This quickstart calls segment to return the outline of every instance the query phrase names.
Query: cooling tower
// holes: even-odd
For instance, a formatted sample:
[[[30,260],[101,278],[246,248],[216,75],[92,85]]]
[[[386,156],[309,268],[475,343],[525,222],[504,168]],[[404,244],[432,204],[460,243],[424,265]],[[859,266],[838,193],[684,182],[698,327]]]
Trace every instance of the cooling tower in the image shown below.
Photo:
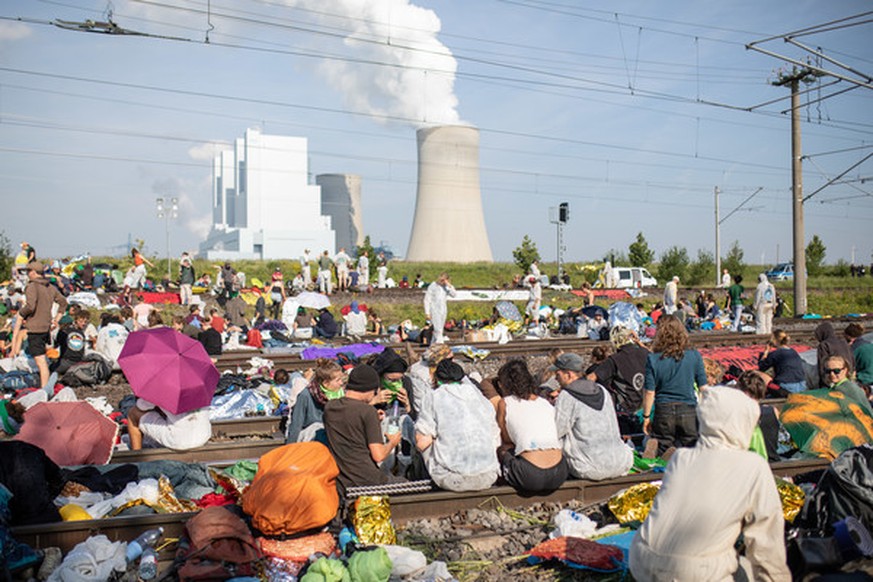
[[[361,196],[361,179],[359,175],[343,174],[321,174],[316,177],[316,182],[321,188],[321,196],[322,214],[332,217],[332,225],[336,235],[336,249],[345,248],[348,252],[363,244],[364,234],[362,223]]]
[[[418,154],[418,182],[415,215],[406,258],[411,261],[470,262],[493,261],[482,209],[479,176],[479,133],[476,128],[465,126],[439,126],[417,130]]]

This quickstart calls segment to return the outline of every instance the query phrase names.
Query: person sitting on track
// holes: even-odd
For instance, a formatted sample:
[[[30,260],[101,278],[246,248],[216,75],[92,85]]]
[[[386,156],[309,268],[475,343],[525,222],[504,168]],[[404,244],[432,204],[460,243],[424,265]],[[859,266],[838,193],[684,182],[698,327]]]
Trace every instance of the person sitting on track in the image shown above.
[[[790,580],[791,576],[787,566],[782,505],[770,467],[762,457],[748,450],[759,415],[758,404],[734,388],[718,386],[704,389],[697,411],[701,436],[694,447],[678,449],[668,464],[659,493],[655,498],[651,510],[632,541],[629,556],[630,572],[638,582],[669,580]],[[742,558],[738,554],[736,541],[742,535],[746,552]]]
[[[144,447],[164,447],[176,450],[191,450],[202,446],[208,442],[212,434],[208,406],[197,410],[178,414],[172,414],[149,402],[140,398],[128,413],[128,431],[131,450],[139,450]]]
[[[302,442],[315,440],[327,444],[323,422],[324,408],[328,401],[343,397],[346,376],[341,367],[335,360],[324,358],[318,358],[312,379],[304,390],[297,397],[291,412],[286,430],[285,443],[291,443]]]
[[[584,377],[585,366],[582,357],[574,353],[565,353],[558,357],[550,368],[554,371],[561,388],[555,404],[555,419],[558,437],[562,440],[564,456],[568,463],[570,474],[577,478],[597,480],[609,479],[627,474],[634,461],[633,450],[622,441],[612,397],[603,386]]]
[[[487,489],[495,482],[499,474],[499,466],[496,451],[500,443],[500,431],[495,418],[494,408],[481,392],[466,376],[462,367],[449,358],[439,363],[435,374],[436,388],[425,397],[415,428],[416,446],[423,454],[425,464],[432,480],[441,488],[453,491],[473,491]]]
[[[528,493],[547,493],[555,490],[566,480],[569,470],[567,462],[563,455],[561,442],[557,435],[553,405],[537,395],[535,382],[524,360],[514,359],[503,365],[498,372],[499,385],[504,395],[498,403],[497,420],[500,427],[503,444],[498,451],[498,457],[501,462],[503,478],[515,489]]]
[[[355,367],[350,373],[343,398],[328,401],[324,410],[324,423],[329,445],[340,471],[338,481],[342,489],[359,486],[372,486],[404,481],[404,479],[384,473],[379,466],[399,444],[401,439],[401,432],[385,435],[387,442],[383,438],[379,416],[376,410],[370,403],[380,387],[379,374],[369,365],[362,364]]]

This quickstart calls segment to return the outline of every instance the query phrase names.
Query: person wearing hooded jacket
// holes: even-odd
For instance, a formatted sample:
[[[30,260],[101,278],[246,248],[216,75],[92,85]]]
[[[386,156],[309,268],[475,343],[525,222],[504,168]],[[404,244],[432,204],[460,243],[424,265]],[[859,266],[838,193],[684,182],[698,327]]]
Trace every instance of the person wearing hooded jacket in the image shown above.
[[[604,480],[627,474],[634,461],[633,450],[622,441],[615,410],[611,396],[604,387],[584,377],[585,364],[581,356],[573,353],[565,353],[560,355],[549,369],[554,371],[561,388],[555,404],[555,413],[557,433],[562,442],[563,454],[569,465],[570,474],[581,479]]]
[[[443,336],[447,314],[447,298],[456,296],[455,288],[452,286],[450,276],[446,273],[441,273],[436,281],[433,282],[429,285],[424,298],[424,309],[426,317],[433,323],[433,344],[443,343],[445,338]]]
[[[741,579],[740,567],[745,571],[745,579],[763,581],[789,581],[791,577],[786,561],[782,507],[773,476],[767,461],[748,449],[760,413],[757,403],[738,390],[720,386],[705,389],[698,410],[700,437],[695,447],[677,450],[669,462],[658,494],[647,517],[632,541],[629,558],[630,570],[637,582],[672,580],[711,582]],[[735,546],[740,534],[744,539],[745,557],[741,560]]]
[[[817,364],[819,376],[819,387],[829,387],[829,381],[825,371],[827,367],[826,363],[829,358],[833,356],[840,356],[847,362],[848,368],[848,373],[851,374],[855,366],[852,350],[846,340],[837,336],[835,330],[830,322],[825,321],[819,324],[814,331],[814,337],[819,342],[817,346]]]
[[[758,276],[759,282],[756,289],[753,306],[756,311],[756,334],[768,334],[772,333],[772,323],[776,298],[775,288],[769,281],[766,274],[762,273]]]

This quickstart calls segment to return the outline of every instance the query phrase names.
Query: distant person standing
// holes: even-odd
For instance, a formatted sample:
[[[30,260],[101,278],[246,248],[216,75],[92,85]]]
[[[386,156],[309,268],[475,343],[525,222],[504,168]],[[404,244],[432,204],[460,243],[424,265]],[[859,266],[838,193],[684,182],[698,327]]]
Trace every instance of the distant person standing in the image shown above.
[[[443,271],[436,280],[429,285],[424,298],[424,309],[426,317],[432,322],[433,328],[433,344],[443,343],[445,341],[443,336],[447,313],[447,298],[456,296],[456,290],[451,284],[450,276]]]
[[[333,260],[336,270],[338,291],[344,291],[347,289],[349,281],[349,264],[351,260],[344,247],[341,247],[338,253],[334,256]]]
[[[50,342],[50,331],[56,327],[67,306],[67,301],[54,285],[43,275],[44,267],[39,261],[28,263],[27,274],[29,281],[25,290],[25,304],[18,313],[23,320],[23,328],[27,330],[28,347],[27,352],[35,359],[40,375],[41,384],[44,388],[49,381],[50,374],[46,354],[46,345]],[[53,304],[58,304],[57,315],[52,314]]]
[[[731,277],[729,273],[728,269],[723,269],[720,286],[721,288],[728,289],[731,285]]]
[[[529,299],[525,309],[525,313],[529,318],[531,322],[535,324],[539,322],[540,308],[542,300],[542,287],[541,280],[537,277],[530,275],[527,280],[527,282],[529,289]]]
[[[756,334],[770,334],[772,331],[772,320],[773,320],[776,295],[774,286],[769,282],[766,274],[761,273],[759,276],[759,282],[756,288],[753,307],[756,311]]]
[[[308,289],[312,282],[310,261],[311,263],[311,253],[309,249],[305,249],[303,253],[300,258],[301,274],[304,280],[305,286]]]
[[[330,295],[333,291],[332,284],[332,273],[331,273],[333,262],[329,256],[329,252],[325,250],[318,260],[318,272],[319,288],[320,292]]]
[[[193,285],[196,280],[196,274],[191,260],[187,252],[183,252],[180,261],[179,273],[180,277],[180,296],[182,305],[189,305],[193,299]]]
[[[139,288],[145,281],[147,276],[146,265],[154,267],[153,263],[143,256],[137,248],[131,248],[131,256],[134,262],[134,268],[131,280],[130,281],[130,288],[135,289]]]
[[[387,272],[388,274],[387,259],[384,253],[380,253],[378,257],[377,278],[377,287],[381,289],[382,288],[386,288],[387,284]]]
[[[359,275],[358,286],[363,287],[369,285],[369,262],[368,253],[366,250],[362,250],[358,259],[357,268]]]
[[[675,313],[677,309],[678,297],[678,284],[680,280],[678,276],[673,276],[672,280],[666,284],[664,294],[664,313],[669,314]]]
[[[729,287],[728,292],[729,308],[733,316],[732,331],[740,331],[741,317],[744,309],[743,302],[743,294],[745,290],[741,284],[743,279],[741,275],[734,275],[734,284]]]

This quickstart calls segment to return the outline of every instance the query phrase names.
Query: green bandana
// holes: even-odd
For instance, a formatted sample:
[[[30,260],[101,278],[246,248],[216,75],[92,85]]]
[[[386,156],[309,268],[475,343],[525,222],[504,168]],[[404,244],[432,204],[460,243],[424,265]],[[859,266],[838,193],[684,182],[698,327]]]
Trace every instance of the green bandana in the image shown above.
[[[324,385],[320,385],[320,390],[325,396],[327,400],[333,400],[341,398],[344,396],[344,391],[342,388],[338,390],[334,391],[328,390]]]
[[[10,436],[15,435],[18,431],[10,421],[8,417],[8,413],[5,401],[0,401],[0,421],[2,421],[3,430],[6,434]]]

